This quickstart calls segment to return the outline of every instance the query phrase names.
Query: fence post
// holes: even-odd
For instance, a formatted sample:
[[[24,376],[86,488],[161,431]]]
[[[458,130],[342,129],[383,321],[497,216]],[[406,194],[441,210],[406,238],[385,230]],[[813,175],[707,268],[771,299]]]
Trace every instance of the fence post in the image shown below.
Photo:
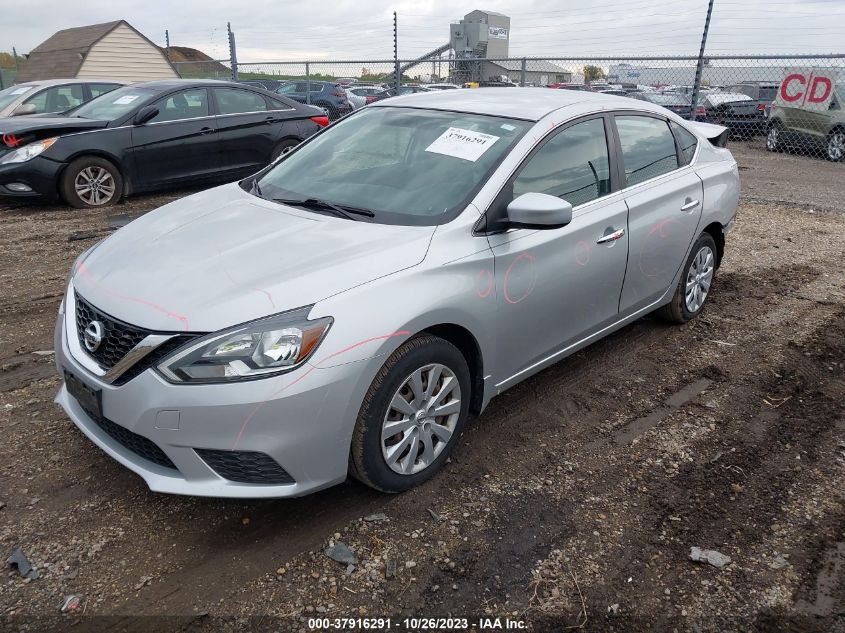
[[[399,87],[401,82],[400,77],[400,71],[398,57],[398,35],[397,14],[394,10],[393,15],[393,22],[394,64],[394,86],[398,94]]]
[[[311,101],[310,94],[310,62],[305,62],[306,86],[306,103],[310,105]]]
[[[235,36],[231,29],[231,24],[227,22],[228,37],[229,41],[231,73],[231,79],[234,81],[238,81],[238,67],[236,49]]]
[[[527,61],[524,56],[521,61],[521,87],[525,87],[526,83],[527,73]]]
[[[690,120],[695,120],[696,104],[700,88],[706,43],[713,6],[713,0],[709,0],[708,8],[703,32],[699,56],[697,64],[696,71],[691,98],[691,108]]]

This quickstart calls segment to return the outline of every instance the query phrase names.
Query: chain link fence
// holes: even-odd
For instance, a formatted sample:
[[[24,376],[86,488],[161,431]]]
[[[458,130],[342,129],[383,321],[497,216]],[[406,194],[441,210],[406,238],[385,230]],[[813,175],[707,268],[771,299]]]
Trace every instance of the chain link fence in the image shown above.
[[[332,60],[237,63],[234,70],[239,81],[255,82],[269,89],[302,93],[296,87],[280,88],[284,83],[315,82],[305,93],[309,102],[322,81],[388,89],[400,86],[403,92],[443,83],[463,87],[496,86],[528,86],[594,90],[657,103],[687,118],[727,126],[733,139],[747,140],[770,151],[787,151],[841,162],[845,156],[845,55],[770,55],[766,56],[714,56],[704,59],[700,87],[693,103],[697,56],[568,58],[451,59],[444,57],[421,60]],[[232,78],[233,69],[227,60],[175,64],[182,77]]]

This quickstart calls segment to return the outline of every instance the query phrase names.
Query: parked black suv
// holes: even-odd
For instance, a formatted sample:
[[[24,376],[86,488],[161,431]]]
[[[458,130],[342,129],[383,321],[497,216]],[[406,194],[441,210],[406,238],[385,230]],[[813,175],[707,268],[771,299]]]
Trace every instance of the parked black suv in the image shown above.
[[[342,86],[336,82],[314,81],[292,81],[283,84],[276,89],[276,93],[292,99],[301,103],[308,103],[324,109],[332,121],[346,114],[350,113],[353,109]]]

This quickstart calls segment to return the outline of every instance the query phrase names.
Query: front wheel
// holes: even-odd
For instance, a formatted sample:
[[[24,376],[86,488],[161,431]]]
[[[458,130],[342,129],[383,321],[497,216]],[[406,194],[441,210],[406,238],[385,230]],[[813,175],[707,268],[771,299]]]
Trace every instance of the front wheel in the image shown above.
[[[771,152],[779,152],[782,148],[781,133],[780,126],[776,124],[772,124],[768,129],[766,141],[766,149]]]
[[[390,356],[376,376],[363,401],[353,434],[350,458],[350,474],[367,485],[384,492],[397,493],[419,485],[430,478],[440,470],[457,442],[468,414],[471,382],[467,363],[461,352],[449,342],[431,335],[420,335],[407,341]]]
[[[672,322],[679,323],[684,323],[699,315],[709,297],[716,266],[717,248],[713,237],[707,233],[703,233],[694,244],[684,268],[671,302],[659,310],[660,316]]]
[[[102,158],[94,156],[85,156],[72,161],[65,170],[61,178],[60,189],[62,196],[66,203],[76,208],[98,208],[112,205],[119,201],[123,193],[123,180],[119,169],[111,162]]]
[[[827,142],[827,156],[829,160],[836,162],[842,161],[845,156],[845,130],[834,130],[828,137]]]

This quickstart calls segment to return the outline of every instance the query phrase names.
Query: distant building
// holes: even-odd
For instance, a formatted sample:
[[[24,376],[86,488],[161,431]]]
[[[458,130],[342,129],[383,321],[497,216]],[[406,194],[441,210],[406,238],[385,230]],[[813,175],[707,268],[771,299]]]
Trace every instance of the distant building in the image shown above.
[[[693,85],[697,66],[688,62],[678,62],[686,65],[664,66],[640,66],[635,63],[625,63],[610,65],[608,69],[607,81],[611,83],[628,83],[651,86],[662,85]],[[799,60],[791,63],[787,66],[779,66],[776,61],[770,65],[748,66],[730,66],[705,64],[702,70],[702,83],[706,85],[723,86],[748,81],[780,83],[789,70],[803,63]]]
[[[463,19],[450,25],[450,44],[455,54],[455,59],[452,63],[451,80],[457,82],[497,80],[505,78],[515,83],[523,82],[522,66],[520,61],[508,60],[509,52],[510,18],[500,13],[489,11],[475,10],[465,15]],[[570,72],[549,62],[541,61],[532,61],[526,64],[525,83],[541,85],[557,82],[568,82],[572,79]],[[474,61],[479,59],[502,60],[478,62]]]
[[[36,80],[65,78],[108,79],[136,82],[179,77],[163,51],[125,21],[120,20],[107,23],[71,28],[59,31],[31,51],[16,78],[17,83]]]

